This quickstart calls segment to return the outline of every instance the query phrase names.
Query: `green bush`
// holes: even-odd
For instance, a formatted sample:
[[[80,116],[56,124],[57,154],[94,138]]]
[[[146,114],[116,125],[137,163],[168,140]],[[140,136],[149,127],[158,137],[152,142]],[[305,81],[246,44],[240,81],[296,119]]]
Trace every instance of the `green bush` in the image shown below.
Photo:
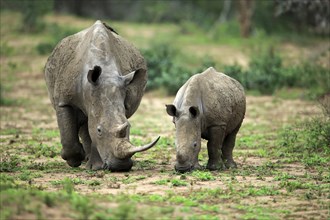
[[[8,45],[7,42],[1,42],[0,49],[0,56],[8,56],[6,57],[13,55],[15,52],[14,48]]]
[[[298,158],[304,163],[309,166],[316,165],[324,165],[330,162],[330,122],[330,118],[325,116],[325,117],[314,118],[314,119],[298,123],[292,126],[284,128],[280,131],[278,144],[279,146],[279,153],[288,157],[293,158]]]
[[[330,70],[324,67],[311,63],[304,63],[297,65],[285,67],[282,63],[282,57],[271,48],[254,54],[258,55],[253,56],[246,71],[238,64],[230,65],[224,65],[222,69],[224,73],[236,79],[248,90],[253,90],[258,91],[262,94],[272,94],[277,90],[283,88],[299,88],[308,89],[308,97],[314,99],[319,97],[324,94],[330,93]]]
[[[38,54],[43,55],[50,54],[56,45],[56,42],[54,41],[52,42],[45,42],[39,43],[36,47],[36,51],[37,49]]]
[[[78,32],[78,30],[73,29],[63,28],[59,26],[56,24],[50,24],[45,28],[45,32],[49,33],[51,37],[50,39],[44,42],[39,43],[36,47],[37,52],[41,55],[43,55],[50,54],[57,44],[64,38],[70,35],[72,35]]]
[[[249,69],[246,74],[247,74],[246,81],[246,89],[256,89],[263,94],[272,94],[276,89],[279,85],[279,81],[281,80],[282,60],[278,54],[277,55],[271,47],[270,49],[260,53],[262,56],[256,56],[252,57],[252,59],[249,64]]]
[[[153,43],[149,49],[142,51],[143,55],[147,61],[148,67],[148,85],[147,89],[152,90],[164,87],[170,93],[175,93],[179,85],[183,83],[189,77],[187,74],[187,70],[176,61],[180,55],[178,50],[169,44],[162,42],[160,43]]]
[[[308,95],[309,97],[314,99],[319,97],[324,94],[329,94],[330,92],[330,69],[321,66],[316,64],[310,63],[303,63],[302,65],[289,68],[285,69],[288,71],[293,71],[290,69],[293,69],[294,73],[291,74],[295,76],[296,83],[292,85],[298,87],[303,88],[308,88],[309,90]]]
[[[194,68],[190,66],[184,61],[188,58],[183,54],[176,48],[170,44],[165,42],[153,42],[149,48],[142,51],[143,57],[147,60],[148,70],[148,81],[147,90],[163,89],[170,95],[174,95],[183,84],[194,74],[201,72],[207,68],[207,67],[214,66],[215,62],[211,58],[207,57],[201,60],[201,64],[198,68]]]

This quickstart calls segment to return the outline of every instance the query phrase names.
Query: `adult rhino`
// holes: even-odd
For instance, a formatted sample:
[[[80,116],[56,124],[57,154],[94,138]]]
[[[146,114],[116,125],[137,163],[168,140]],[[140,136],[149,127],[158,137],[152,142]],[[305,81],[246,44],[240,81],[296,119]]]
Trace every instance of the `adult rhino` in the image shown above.
[[[94,25],[80,32],[65,38],[57,45],[48,59],[45,68],[45,78],[51,102],[56,112],[58,125],[60,132],[62,148],[61,155],[71,167],[79,167],[83,160],[87,160],[86,167],[92,169],[108,169],[112,171],[129,171],[133,165],[131,157],[134,153],[144,151],[155,145],[159,137],[151,143],[144,146],[133,146],[129,140],[130,125],[128,119],[137,110],[144,92],[147,81],[147,69],[145,60],[134,46],[120,36],[110,27],[104,23],[96,21]]]
[[[177,93],[173,104],[166,105],[166,109],[168,114],[173,117],[173,121],[176,126],[176,145],[177,151],[175,169],[180,172],[184,172],[201,168],[198,162],[198,155],[201,148],[201,138],[208,140],[207,147],[209,158],[207,168],[211,170],[218,170],[227,167],[236,167],[232,154],[235,143],[236,136],[244,118],[246,107],[246,102],[244,90],[240,83],[225,74],[217,72],[214,68],[210,67],[202,73],[193,76],[181,87]]]

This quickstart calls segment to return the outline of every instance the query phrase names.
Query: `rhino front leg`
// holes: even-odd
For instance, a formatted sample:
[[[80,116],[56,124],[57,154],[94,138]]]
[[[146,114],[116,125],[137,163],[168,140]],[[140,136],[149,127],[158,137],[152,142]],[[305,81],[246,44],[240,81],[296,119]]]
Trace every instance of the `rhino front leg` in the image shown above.
[[[79,135],[82,141],[83,148],[85,153],[85,160],[89,160],[91,152],[91,139],[88,130],[88,123],[86,122],[81,125],[81,126],[79,130]]]
[[[236,168],[237,166],[234,160],[233,159],[232,153],[235,145],[236,137],[237,134],[241,125],[242,124],[239,124],[232,133],[228,134],[224,141],[223,147],[222,149],[223,159],[225,164],[227,168]]]
[[[68,164],[72,167],[77,167],[81,165],[81,163],[85,158],[85,153],[82,145],[79,140],[78,132],[79,130],[78,121],[77,117],[73,108],[69,106],[59,107],[56,110],[58,126],[60,131],[61,140],[62,148],[61,155],[63,159],[67,161]]]
[[[103,168],[103,162],[96,147],[92,144],[91,147],[91,151],[89,159],[86,165],[86,167],[87,169],[98,170]]]
[[[87,169],[98,170],[103,168],[103,162],[98,152],[97,148],[93,145],[89,134],[88,127],[88,123],[86,122],[80,127],[79,131],[79,135],[82,141],[83,147],[86,155],[85,160],[87,160],[86,167]]]
[[[212,170],[222,170],[226,168],[222,159],[222,146],[224,138],[225,130],[225,129],[219,126],[217,127],[212,127],[208,130],[209,138],[207,145],[209,160],[208,159],[207,169]]]

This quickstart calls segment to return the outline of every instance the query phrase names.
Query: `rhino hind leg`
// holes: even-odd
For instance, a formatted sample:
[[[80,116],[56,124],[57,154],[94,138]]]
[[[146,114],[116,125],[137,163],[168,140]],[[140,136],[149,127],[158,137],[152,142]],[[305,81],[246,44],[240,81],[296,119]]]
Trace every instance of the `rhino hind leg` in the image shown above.
[[[233,159],[233,157],[232,153],[235,146],[236,136],[241,125],[242,124],[239,124],[232,133],[228,134],[224,140],[222,151],[223,159],[225,164],[228,169],[231,168],[237,168],[237,164],[236,163]]]
[[[221,150],[225,134],[224,129],[224,128],[220,127],[213,127],[208,130],[209,135],[209,139],[207,145],[209,159],[206,168],[210,170],[222,170],[226,168],[222,159],[222,150]]]
[[[77,117],[74,110],[69,105],[64,107],[58,107],[56,110],[58,125],[60,132],[62,148],[61,155],[63,159],[67,161],[68,165],[72,167],[77,167],[81,165],[81,163],[85,158],[85,153],[82,145],[79,140],[78,131],[79,130]]]

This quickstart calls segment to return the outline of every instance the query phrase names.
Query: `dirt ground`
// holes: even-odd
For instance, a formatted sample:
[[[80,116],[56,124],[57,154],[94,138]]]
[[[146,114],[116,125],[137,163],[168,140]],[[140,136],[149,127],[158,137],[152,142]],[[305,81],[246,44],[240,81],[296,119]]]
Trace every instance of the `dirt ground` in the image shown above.
[[[165,104],[171,103],[174,97],[165,97],[152,93],[146,93],[138,110],[130,120],[132,126],[131,139],[137,141],[146,142],[159,135],[167,142],[165,148],[156,147],[146,152],[138,154],[134,157],[135,163],[132,170],[127,173],[112,173],[101,171],[94,173],[85,172],[84,165],[74,171],[57,155],[53,158],[43,157],[32,159],[34,164],[58,163],[62,169],[58,171],[43,173],[41,177],[33,178],[30,183],[48,191],[59,191],[59,186],[53,183],[66,177],[73,179],[78,179],[86,181],[98,181],[98,185],[94,186],[87,184],[77,184],[75,190],[83,194],[96,193],[102,195],[127,193],[132,194],[149,195],[153,194],[166,195],[170,190],[176,194],[185,195],[193,191],[207,189],[215,189],[219,188],[225,190],[229,188],[227,181],[234,177],[236,186],[278,187],[280,182],[275,180],[273,174],[260,178],[256,172],[250,175],[238,175],[230,177],[231,171],[211,172],[215,179],[208,181],[201,181],[189,175],[184,178],[188,185],[175,187],[171,184],[159,185],[154,182],[165,180],[178,179],[182,178],[173,171],[173,165],[175,161],[175,151],[174,140],[175,130],[170,118],[165,111]],[[55,113],[50,104],[40,67],[32,67],[32,71],[22,73],[16,80],[8,97],[15,100],[21,100],[21,104],[12,106],[1,106],[1,131],[13,129],[17,131],[17,134],[5,134],[1,135],[0,147],[10,149],[7,153],[15,152],[10,145],[22,148],[20,156],[25,156],[31,160],[29,153],[23,152],[29,141],[36,138],[35,133],[36,129],[45,131],[49,130],[56,131],[57,127]],[[321,110],[316,103],[298,100],[286,100],[270,96],[247,96],[247,111],[243,126],[239,134],[238,139],[247,134],[253,134],[263,130],[249,131],[244,130],[250,127],[266,127],[265,131],[275,135],[277,129],[301,119],[308,118],[321,114]],[[304,219],[314,218],[321,219],[326,219],[329,213],[322,205],[329,202],[329,198],[321,202],[317,200],[307,201],[296,195],[289,199],[284,196],[257,196],[244,198],[239,203],[267,204],[273,208],[289,208],[295,210],[291,218]],[[279,161],[279,158],[264,158],[254,154],[255,150],[235,148],[234,157],[238,165],[238,170],[248,170],[252,168],[262,167],[266,163]],[[317,170],[310,169],[299,163],[280,164],[276,171],[296,176],[303,176],[307,173],[312,176],[318,174]],[[60,143],[58,135],[43,141],[42,144]],[[206,155],[205,143],[204,141],[202,153]],[[207,159],[203,158],[201,163],[205,165]],[[227,204],[227,208],[230,212],[230,205]],[[20,146],[13,144],[19,142]],[[13,172],[14,176],[19,174]],[[2,65],[6,61],[2,60]]]
[[[5,97],[16,102],[12,105],[0,106],[0,160],[2,164],[8,157],[17,156],[23,161],[16,166],[25,169],[8,172],[20,183],[28,184],[45,191],[59,191],[64,187],[59,183],[67,178],[75,182],[75,190],[82,195],[111,195],[115,196],[123,194],[148,196],[159,195],[169,199],[171,195],[179,195],[188,199],[194,193],[218,190],[222,197],[215,199],[211,195],[209,202],[206,198],[205,205],[221,207],[219,212],[204,210],[202,214],[209,214],[222,219],[265,219],[263,213],[267,212],[267,219],[329,219],[330,185],[319,180],[329,178],[329,169],[322,170],[306,166],[298,160],[292,162],[283,156],[268,156],[268,151],[276,151],[278,132],[284,127],[305,119],[311,119],[323,113],[317,102],[285,99],[274,96],[247,96],[247,110],[243,125],[238,135],[238,143],[234,151],[234,158],[238,165],[237,170],[214,171],[208,172],[206,177],[191,174],[181,175],[174,172],[175,152],[174,140],[175,128],[165,110],[165,104],[171,103],[175,97],[164,96],[157,92],[146,93],[137,112],[130,118],[132,143],[146,143],[160,135],[161,139],[155,147],[146,152],[134,155],[134,166],[130,172],[122,173],[112,173],[108,171],[87,172],[82,164],[80,168],[73,169],[59,156],[60,142],[55,113],[51,106],[43,76],[43,66],[48,56],[32,55],[28,57],[18,55],[14,57],[1,57],[1,80],[8,89],[5,93]],[[245,55],[227,47],[218,47],[210,52],[215,56],[227,49],[237,56],[227,62],[237,61],[243,66],[248,63]],[[32,150],[35,146],[39,147],[46,146],[55,149],[56,155],[51,157],[43,155],[36,156],[36,153]],[[207,160],[206,143],[204,140],[200,156],[200,163],[205,166]],[[174,216],[187,216],[191,213],[181,214],[182,203],[176,203]],[[21,177],[27,171],[37,174],[27,181]],[[53,212],[63,212],[48,208],[45,215],[51,218]],[[19,219],[34,218],[28,215],[15,216]],[[167,206],[174,204],[168,201],[156,205]],[[194,205],[191,212],[202,212]],[[14,45],[16,40],[8,40],[8,45]],[[293,183],[301,184],[290,190]],[[112,203],[108,203],[104,206],[117,206]],[[190,50],[197,50],[192,45]],[[293,48],[286,46],[289,51]],[[205,50],[211,49],[205,46]],[[254,214],[252,217],[246,214]]]

